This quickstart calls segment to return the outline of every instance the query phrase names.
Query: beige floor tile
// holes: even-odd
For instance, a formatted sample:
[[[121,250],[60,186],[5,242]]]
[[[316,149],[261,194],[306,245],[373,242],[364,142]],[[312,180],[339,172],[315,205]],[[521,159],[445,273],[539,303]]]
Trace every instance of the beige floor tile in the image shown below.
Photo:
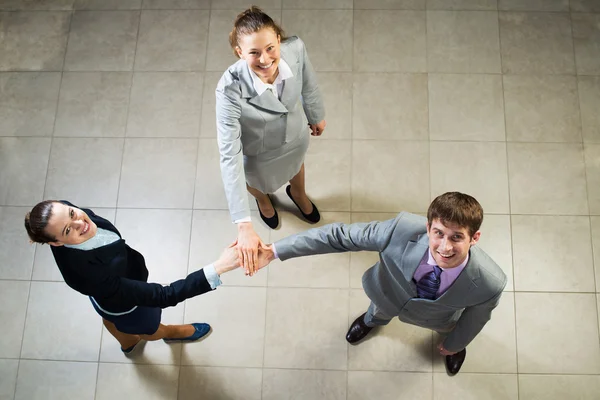
[[[508,179],[506,149],[506,143],[456,142],[432,142],[430,146],[430,158],[431,192],[433,198],[446,192],[455,191],[466,193],[476,198],[481,204],[486,213],[509,213]],[[450,161],[443,162],[444,158]]]
[[[122,9],[129,10],[140,9],[142,4],[142,0],[75,0],[73,7],[76,10],[117,10]]]
[[[52,254],[50,245],[35,244],[35,254],[33,266],[32,280],[37,281],[53,281],[64,282],[63,278]],[[108,220],[114,224],[116,209],[94,208],[93,211],[98,215]]]
[[[0,41],[0,47],[2,54],[0,61],[0,71],[6,71],[14,70],[31,71],[45,70],[50,71],[59,71],[63,68],[63,64],[67,41],[71,13],[67,11],[57,11],[53,12],[0,12],[0,24],[3,28],[4,35]]]
[[[200,121],[200,110],[202,99],[203,74],[195,72],[186,73],[170,72],[134,73],[128,122],[126,136],[131,137],[186,137],[195,138],[199,137]]]
[[[356,370],[418,372],[432,372],[432,332],[427,329],[404,323],[395,318],[387,326],[378,328],[372,332],[370,336],[358,346],[348,346],[348,370]],[[346,330],[357,317],[366,311],[371,302],[362,290],[352,290],[350,298],[350,312]]]
[[[453,398],[458,398],[466,400],[517,400],[519,397],[517,375],[466,374],[462,372],[454,377],[450,377],[445,373],[433,373],[433,379],[434,393],[433,400],[439,400]]]
[[[371,399],[388,400],[428,400],[432,398],[433,394],[433,386],[431,373],[389,372],[361,371],[348,371],[348,400],[367,400]]]
[[[539,375],[523,374],[519,376],[519,393],[521,398],[525,398],[529,400],[553,400],[566,399],[591,400],[596,399],[600,390],[600,376],[580,375]]]
[[[132,74],[127,72],[67,72],[63,75],[54,136],[83,137],[121,137],[125,136],[130,91],[132,79]]]
[[[61,400],[69,398],[75,398],[83,400],[94,400],[98,367],[98,363],[82,362],[47,361],[29,360],[20,360],[19,371],[15,400]]]
[[[427,72],[427,49],[426,44],[427,36],[426,15],[424,11],[401,10],[386,10],[360,11],[356,10],[354,14],[354,72]]]
[[[10,400],[14,399],[15,390],[17,378],[17,373],[19,365],[19,359],[0,359],[0,374],[3,378],[0,382],[0,399],[5,400]]]
[[[303,399],[326,400],[346,400],[347,371],[294,370],[272,369],[265,369],[263,375],[262,400],[282,400]]]
[[[72,15],[69,38],[64,70],[69,71],[129,71],[133,68],[140,17],[140,11],[80,11]]]
[[[502,77],[498,75],[452,74],[429,74],[429,97],[430,139],[435,140],[505,141],[505,134]]]
[[[282,0],[282,5],[284,9],[353,9],[353,0]]]
[[[355,141],[353,148],[352,173],[352,211],[359,212],[398,212],[402,211],[417,212],[423,212],[427,210],[429,203],[429,144],[425,142],[373,141]]]
[[[354,74],[353,101],[353,139],[424,140],[428,139],[428,108],[427,75],[423,74],[399,74],[378,73],[374,74]]]
[[[354,252],[350,253],[350,287],[358,289],[362,288],[362,277],[365,271],[375,265],[375,263],[379,261],[379,252],[364,251],[359,252]],[[397,213],[352,213],[351,218],[352,223],[379,221],[385,221],[396,217]]]
[[[514,291],[513,278],[513,258],[511,234],[511,223],[509,215],[501,215],[485,214],[483,223],[480,229],[482,233],[479,241],[477,245],[487,253],[502,269],[506,275],[508,281],[504,291]]]
[[[571,10],[581,12],[600,12],[600,4],[598,4],[596,0],[570,0]]]
[[[2,171],[2,178],[0,182],[0,205],[33,206],[42,200],[50,152],[51,138],[24,138],[0,137],[0,171]]]
[[[202,107],[200,129],[200,138],[217,138],[216,117],[216,102],[215,91],[218,83],[223,73],[224,72],[208,72],[204,74],[202,102]]]
[[[72,361],[98,361],[100,347],[102,323],[101,318],[95,311],[88,297],[82,295],[61,282],[32,282],[23,337],[23,343],[21,357],[25,358],[38,359]]]
[[[590,213],[596,215],[600,214],[600,144],[585,144],[584,149],[585,159],[588,197]]]
[[[499,15],[502,62],[502,72],[506,74],[575,74],[575,68],[570,17],[569,13],[516,12],[500,12]]]
[[[53,10],[69,10],[72,8],[74,0],[30,0],[26,1],[18,0],[4,0],[0,5],[0,10],[10,10],[8,11],[25,10],[46,11]]]
[[[567,217],[563,216],[533,216],[513,215],[512,220],[512,226],[515,278],[515,287],[516,291],[569,292],[594,292],[594,272],[590,233],[590,223],[588,217],[580,216]]]
[[[294,258],[283,262],[277,260],[270,265],[268,273],[268,285],[272,287],[303,287],[348,288],[349,282],[349,268],[350,252],[343,253],[327,254]],[[287,212],[278,213],[282,221],[280,229],[272,232],[271,239],[275,242],[296,233],[305,232],[309,227],[295,216]],[[322,220],[316,226],[322,226],[332,223],[350,223],[350,213],[321,213]]]
[[[143,8],[146,9],[210,9],[210,0],[143,0]]]
[[[504,91],[506,111],[506,124],[507,140],[525,142],[581,142],[581,123],[578,100],[576,78],[571,76],[504,76]]]
[[[180,365],[181,359],[182,344],[177,343],[167,344],[161,340],[157,341],[143,341],[137,346],[133,352],[128,355],[124,355],[118,342],[104,327],[103,329],[100,356],[100,362],[111,363],[132,364],[151,364],[174,365]],[[178,325],[184,323],[184,313],[185,303],[180,303],[174,307],[169,307],[162,310],[162,314],[161,323],[165,325]]]
[[[249,7],[249,3],[244,0],[212,0],[212,9],[230,9],[239,10],[241,13],[245,8]],[[281,8],[281,0],[255,0],[253,4],[258,7],[264,10],[270,8]]]
[[[54,72],[40,72],[36,73],[0,73],[0,86],[2,90],[0,97],[0,128],[3,136],[51,136],[53,132],[57,100],[60,86],[60,73]]]
[[[190,273],[217,260],[224,249],[237,239],[237,227],[231,221],[229,212],[217,210],[195,210],[193,215],[192,234],[190,249],[189,268]],[[252,277],[245,276],[244,270],[240,268],[221,276],[221,280],[225,286],[266,286],[270,269],[262,270]],[[253,228],[265,244],[271,242],[271,231],[265,224],[261,222],[258,213],[252,213]]]
[[[2,280],[0,283],[0,296],[3,306],[0,310],[0,320],[4,321],[5,325],[5,330],[0,341],[0,357],[5,358],[17,358],[20,356],[29,295],[30,282],[24,281],[16,281]]]
[[[217,139],[199,139],[199,151],[198,156],[194,200],[194,208],[199,209],[217,209],[228,210],[228,204],[224,188],[220,167],[220,157]],[[253,201],[251,203],[249,198],[250,205],[252,205]]]
[[[194,187],[198,149],[198,141],[191,139],[126,139],[123,159],[118,202],[118,207],[167,208],[191,208],[193,203]]]
[[[593,252],[594,259],[595,281],[595,291],[600,293],[600,217],[593,216],[590,217]]]
[[[579,104],[580,102],[581,115],[583,134],[583,139],[585,143],[600,143],[600,114],[596,111],[600,105],[600,77],[579,76],[578,80]]]
[[[137,365],[100,363],[99,368],[97,382],[96,400],[111,400],[121,398],[131,400],[176,400],[177,398],[179,373],[180,367],[176,366],[158,365]]]
[[[569,0],[498,0],[498,6],[499,10],[512,11],[538,11],[569,12]]]
[[[35,246],[29,243],[29,238],[23,226],[24,217],[26,213],[30,211],[30,207],[0,207],[0,225],[2,228],[0,231],[0,259],[3,261],[0,264],[0,279],[26,280],[30,280],[32,275]]]
[[[322,94],[326,112],[326,119],[327,124],[326,129],[321,138],[326,139],[352,139],[352,103],[353,77],[352,73],[319,72],[317,75],[320,90]]]
[[[116,219],[120,233],[130,246],[138,251],[144,256],[149,273],[148,281],[163,284],[169,284],[186,276],[188,269],[188,257],[190,249],[190,238],[192,222],[192,210],[166,210],[148,209],[144,210],[130,209],[118,209]]]
[[[426,0],[354,0],[354,9],[397,9],[420,10],[425,10]]]
[[[492,316],[483,329],[467,347],[467,355],[464,363],[459,374],[468,373],[517,373],[516,333],[515,326],[515,308],[513,292],[504,292],[499,304],[492,312]],[[434,372],[445,372],[445,360],[434,348]],[[435,333],[433,345],[437,346],[441,338]]]
[[[515,293],[518,360],[518,368],[520,373],[583,374],[598,374],[600,370],[600,348],[598,340],[598,318],[596,307],[596,296],[592,294],[554,293]]]
[[[115,207],[117,203],[121,163],[123,157],[124,139],[120,138],[53,138],[44,197],[48,199],[67,199],[71,202],[81,207]],[[75,169],[73,160],[77,160],[77,166]]]
[[[498,31],[498,14],[494,11],[427,11],[427,60],[428,70],[434,72],[483,73],[499,73],[501,69],[499,36]]]
[[[347,369],[347,343],[344,338],[347,327],[347,319],[348,291],[337,289],[309,289],[269,288],[268,292],[264,363],[264,367],[272,368],[343,369]]]
[[[573,35],[573,42],[574,40],[577,73],[583,75],[600,75],[600,15],[596,14],[584,14],[572,13]],[[597,10],[600,11],[600,6]]]
[[[431,10],[486,10],[488,11],[497,9],[497,2],[493,0],[427,0],[427,8]]]
[[[209,10],[174,10],[156,11],[144,10],[141,15],[138,42],[136,51],[134,69],[138,71],[204,71],[206,62],[205,56],[208,38]]]
[[[252,400],[261,400],[261,392],[262,370],[255,368],[252,369],[248,368],[188,367],[184,366],[181,370],[179,384],[179,400],[195,400],[200,399],[223,400],[239,399]]]
[[[353,10],[283,10],[282,17],[283,26],[287,34],[299,36],[305,43],[311,63],[316,71],[352,71],[353,37]]]
[[[221,366],[244,367],[263,367],[263,346],[265,338],[265,310],[267,298],[267,288],[227,287],[219,287],[215,292],[206,294],[187,301],[185,309],[185,323],[200,322],[210,323],[213,332],[205,339],[198,343],[191,343],[183,346],[182,357],[182,365]]]
[[[585,183],[585,170],[582,145],[578,144],[524,144],[508,143],[508,164],[511,208],[511,212],[515,214],[555,214],[580,215],[589,213]],[[555,168],[560,159],[561,168]]]

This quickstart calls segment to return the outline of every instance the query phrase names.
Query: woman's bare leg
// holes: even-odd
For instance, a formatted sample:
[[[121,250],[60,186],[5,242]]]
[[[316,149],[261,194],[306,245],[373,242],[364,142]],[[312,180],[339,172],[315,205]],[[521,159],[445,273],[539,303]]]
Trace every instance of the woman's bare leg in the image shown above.
[[[164,339],[176,339],[185,338],[190,336],[194,334],[195,330],[194,326],[190,324],[180,325],[166,325],[160,324],[158,330],[154,334],[150,335],[138,335],[143,339],[149,341],[154,341]]]
[[[303,163],[299,172],[289,181],[291,186],[291,193],[293,198],[305,214],[309,214],[313,211],[313,207],[311,202],[308,198],[306,194],[305,187],[305,169]]]
[[[107,330],[111,333],[120,344],[122,349],[127,349],[139,342],[141,339],[139,335],[127,334],[119,331],[113,323],[103,318],[103,323]]]
[[[260,191],[247,185],[247,188],[250,194],[254,196],[258,202],[259,207],[261,212],[267,218],[272,218],[275,214],[275,210],[268,196]]]

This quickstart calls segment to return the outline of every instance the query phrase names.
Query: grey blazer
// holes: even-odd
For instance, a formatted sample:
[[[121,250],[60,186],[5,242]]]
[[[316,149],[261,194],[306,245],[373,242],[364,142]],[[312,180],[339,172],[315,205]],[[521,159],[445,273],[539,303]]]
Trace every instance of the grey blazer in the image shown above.
[[[387,315],[397,315],[401,321],[442,332],[448,332],[443,346],[450,351],[459,351],[466,347],[481,330],[490,318],[492,311],[498,304],[507,280],[503,271],[484,251],[475,246],[471,247],[469,260],[463,271],[445,293],[434,301],[418,298],[413,276],[429,245],[426,229],[426,218],[403,212],[394,219],[382,222],[347,224],[335,223],[288,237],[275,243],[276,250],[281,260],[308,255],[352,251],[379,251],[380,260],[363,274],[363,287],[370,300]]]
[[[250,216],[244,169],[243,156],[260,156],[270,152],[269,157],[276,156],[278,150],[286,143],[292,142],[307,131],[303,116],[304,113],[310,124],[321,122],[325,116],[324,105],[317,84],[316,75],[309,60],[304,43],[297,37],[291,37],[281,43],[281,57],[289,64],[294,76],[286,80],[280,101],[267,91],[258,96],[254,88],[252,80],[246,61],[240,60],[228,68],[220,79],[216,91],[216,110],[218,141],[222,176],[232,220]]]

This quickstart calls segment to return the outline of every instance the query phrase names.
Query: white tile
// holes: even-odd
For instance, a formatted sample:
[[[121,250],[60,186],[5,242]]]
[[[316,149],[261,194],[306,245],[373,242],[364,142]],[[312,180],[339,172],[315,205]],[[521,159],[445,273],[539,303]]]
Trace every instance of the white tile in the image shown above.
[[[590,217],[591,227],[592,242],[594,259],[595,281],[595,291],[600,293],[600,217],[594,216]]]
[[[353,0],[282,0],[282,7],[285,9],[353,9]]]
[[[556,12],[563,11],[569,11],[569,0],[498,0],[498,8],[501,10],[528,11],[552,11]]]
[[[272,262],[268,268],[268,286],[273,287],[305,287],[348,288],[349,284],[349,268],[350,252],[343,253],[327,254],[293,258],[282,262],[278,260]],[[314,226],[308,226],[296,216],[286,212],[280,212],[281,228],[272,232],[271,239],[275,242],[296,233],[303,232]],[[321,213],[321,220],[316,226],[322,226],[332,223],[350,223],[350,213]]]
[[[564,399],[593,400],[597,398],[600,391],[600,376],[584,375],[541,375],[523,374],[519,376],[519,391],[521,398],[532,400]]]
[[[0,225],[2,228],[0,231],[0,258],[2,262],[0,265],[0,279],[4,279],[27,280],[31,279],[33,266],[33,259],[35,251],[35,246],[29,242],[29,238],[23,226],[25,214],[31,210],[27,207],[0,207]]]
[[[326,119],[327,124],[326,129],[321,138],[326,140],[333,139],[352,139],[352,96],[353,78],[352,73],[324,72],[317,73],[319,88],[322,95],[326,111]]]
[[[0,359],[0,375],[3,378],[0,382],[0,400],[14,400],[15,389],[17,378],[17,373],[19,365],[19,360],[15,359]]]
[[[596,112],[599,106],[600,108],[600,77],[586,76],[580,76],[578,79],[578,89],[583,135],[583,139],[585,143],[600,143],[600,114]]]
[[[198,343],[192,343],[184,345],[182,355],[182,365],[221,366],[244,367],[263,367],[263,346],[265,334],[265,316],[266,288],[240,287],[220,287],[215,291],[186,301],[185,316],[185,323],[202,322],[210,324],[213,332],[205,339]]]
[[[99,356],[101,333],[102,319],[95,311],[88,297],[82,295],[61,282],[32,282],[23,340],[22,358],[74,361],[97,361]]]
[[[164,284],[169,284],[177,280],[182,279],[187,275],[192,217],[192,210],[163,210],[149,209],[145,210],[127,209],[118,209],[116,219],[122,237],[126,239],[129,246],[137,250],[144,256],[149,273],[148,281]]]
[[[427,329],[404,323],[395,318],[388,325],[376,328],[365,341],[355,346],[348,346],[348,370],[356,370],[418,372],[432,372],[432,332]],[[354,320],[363,313],[367,311],[370,301],[362,290],[352,290],[350,300],[350,311],[346,329],[348,329]]]
[[[598,374],[600,370],[600,347],[598,339],[598,320],[596,298],[595,294],[553,293],[515,293],[518,360],[518,368],[520,373],[579,374]]]
[[[0,338],[0,357],[7,358],[16,358],[20,357],[29,294],[30,282],[22,281],[12,281],[4,280],[0,282],[0,300],[3,306],[0,310],[0,320],[4,322],[5,330]]]
[[[143,9],[210,9],[210,0],[144,0],[143,5]]]
[[[345,340],[347,317],[348,291],[337,289],[296,289],[268,288],[268,295],[264,361],[264,366],[270,368],[285,368],[328,369],[343,370],[347,368],[347,344]]]
[[[262,400],[284,400],[301,399],[328,400],[346,400],[347,371],[341,371],[298,370],[271,369],[264,369],[263,374]]]
[[[438,400],[453,398],[468,400],[517,400],[519,397],[517,375],[468,374],[461,372],[454,377],[450,377],[445,373],[433,373],[434,394],[433,399]]]
[[[112,400],[117,399],[140,400],[177,400],[179,372],[180,367],[176,366],[158,365],[143,365],[113,364],[99,363],[97,390],[95,400]]]
[[[595,288],[594,281],[594,271],[590,233],[590,222],[589,217],[577,216],[570,217],[564,216],[535,216],[513,215],[512,220],[512,226],[515,281],[515,287],[516,291],[567,292],[593,292]]]
[[[241,399],[248,400],[261,400],[261,392],[262,370],[258,368],[230,368],[208,367],[189,367],[185,366],[181,368],[179,386],[179,395],[178,400],[195,400],[200,399],[223,400]]]
[[[348,400],[368,400],[372,399],[385,400],[430,400],[433,395],[433,381],[431,373],[389,372],[361,371],[348,371]]]
[[[585,144],[584,149],[585,160],[588,198],[590,214],[600,215],[600,144]]]
[[[600,75],[600,15],[596,14],[584,14],[572,13],[573,37],[577,69],[577,73],[581,75]],[[599,6],[597,11],[600,11]]]
[[[424,10],[426,5],[426,0],[354,0],[354,9],[405,9]]]
[[[19,370],[15,400],[62,400],[68,398],[74,398],[84,400],[94,400],[98,367],[98,363],[83,362],[45,361],[31,360],[20,360]]]
[[[480,239],[477,245],[482,249],[500,266],[507,277],[507,284],[504,291],[514,291],[513,278],[513,256],[511,234],[511,223],[509,215],[501,215],[485,214],[483,223],[480,229],[481,233]]]

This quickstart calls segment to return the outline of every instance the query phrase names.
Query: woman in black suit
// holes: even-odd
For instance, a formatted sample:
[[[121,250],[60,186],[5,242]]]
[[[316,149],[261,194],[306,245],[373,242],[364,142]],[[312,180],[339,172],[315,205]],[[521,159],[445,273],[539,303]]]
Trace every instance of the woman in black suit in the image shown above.
[[[186,299],[214,290],[221,282],[218,276],[239,266],[237,251],[231,247],[227,248],[217,261],[167,286],[147,282],[148,273],[143,256],[125,243],[115,226],[89,209],[81,209],[66,201],[47,200],[36,205],[25,217],[25,227],[32,242],[49,244],[56,262],[67,285],[90,298],[93,306],[103,319],[104,326],[119,342],[124,353],[129,354],[141,340],[188,341],[198,340],[210,332],[210,325],[203,323],[181,325],[164,325],[160,323],[162,308],[173,306]]]

